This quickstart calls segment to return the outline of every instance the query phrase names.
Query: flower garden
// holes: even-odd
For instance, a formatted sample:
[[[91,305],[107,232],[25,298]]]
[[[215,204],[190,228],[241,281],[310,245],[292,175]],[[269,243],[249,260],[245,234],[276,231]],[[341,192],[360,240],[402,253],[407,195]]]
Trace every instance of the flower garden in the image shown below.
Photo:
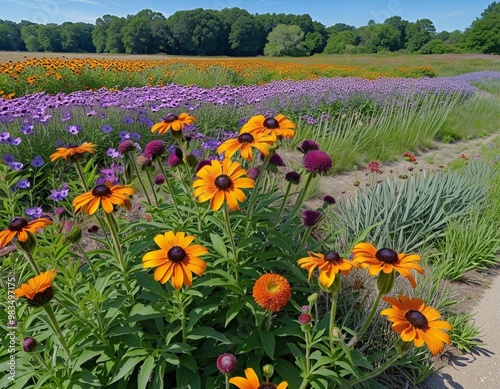
[[[21,64],[3,64],[0,80],[5,99],[0,100],[0,153],[2,309],[0,317],[2,328],[16,337],[3,339],[0,348],[1,365],[16,361],[0,380],[0,388],[228,388],[251,389],[394,388],[420,384],[433,370],[434,362],[449,343],[464,351],[474,346],[474,328],[466,314],[452,310],[456,303],[440,281],[461,279],[467,271],[497,266],[500,246],[499,209],[498,141],[476,158],[464,158],[435,174],[418,173],[418,158],[412,153],[438,139],[452,140],[493,133],[500,113],[500,72],[485,71],[450,77],[401,78],[398,73],[376,75],[359,68],[355,74],[338,74],[333,69],[300,65],[265,70],[274,76],[255,83],[261,64],[231,65],[238,82],[206,88],[195,83],[173,83],[171,78],[149,77],[148,71],[166,75],[175,64],[76,62],[70,66],[63,60],[44,60]],[[411,167],[407,176],[359,189],[353,198],[337,198],[321,191],[321,182],[334,173],[366,164],[375,178],[384,162],[404,157]],[[478,245],[471,244],[471,233],[459,239],[453,231],[475,219]],[[134,78],[143,85],[113,87],[111,72],[118,79]],[[189,71],[203,73],[207,68],[227,66],[197,61]],[[464,260],[459,244],[468,240],[471,255]],[[62,88],[65,77],[83,78]],[[96,84],[100,77],[87,75],[96,70],[107,83]]]

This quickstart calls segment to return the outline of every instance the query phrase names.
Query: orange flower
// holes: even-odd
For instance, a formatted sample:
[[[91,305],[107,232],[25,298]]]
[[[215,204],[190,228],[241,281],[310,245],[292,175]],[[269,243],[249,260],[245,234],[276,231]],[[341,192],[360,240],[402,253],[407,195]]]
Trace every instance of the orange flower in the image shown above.
[[[53,153],[50,157],[51,163],[58,159],[61,158],[65,159],[74,160],[86,152],[93,154],[95,150],[94,149],[97,145],[89,142],[85,142],[79,146],[77,145],[71,145],[67,147],[57,148],[56,152]]]
[[[114,208],[113,205],[115,204],[119,206],[124,207],[130,210],[132,206],[129,196],[135,193],[134,189],[127,185],[113,185],[109,180],[103,185],[97,185],[90,191],[76,197],[72,202],[75,212],[81,209],[86,214],[91,215],[95,213],[102,203],[102,207],[106,213],[112,213]]]
[[[242,168],[240,163],[231,161],[227,157],[222,164],[217,160],[212,160],[210,165],[203,166],[196,174],[199,177],[192,185],[194,189],[194,196],[197,197],[199,202],[204,202],[210,199],[210,205],[213,211],[217,211],[222,205],[225,200],[232,211],[238,210],[238,202],[245,201],[246,197],[241,188],[253,188],[255,184],[251,178],[241,176],[248,174],[246,170]]]
[[[142,259],[143,268],[158,267],[154,273],[154,279],[164,285],[170,278],[174,289],[180,289],[183,285],[190,286],[192,283],[192,273],[202,276],[206,268],[206,263],[198,257],[208,253],[208,249],[200,245],[190,245],[195,238],[194,236],[185,236],[185,232],[179,232],[175,234],[173,231],[169,231],[162,235],[157,235],[154,239],[156,244],[162,249],[146,253]]]
[[[53,289],[52,282],[56,275],[56,270],[51,270],[40,274],[28,280],[28,283],[22,285],[13,291],[16,298],[24,297],[28,299],[28,305],[37,307],[49,302],[53,295]]]
[[[194,123],[196,120],[196,118],[186,113],[181,113],[179,116],[172,114],[167,115],[164,120],[152,126],[151,131],[153,133],[157,132],[160,134],[164,134],[170,129],[173,131],[179,131],[183,129],[187,125]]]
[[[261,151],[264,156],[269,156],[269,148],[273,145],[274,141],[273,137],[264,133],[258,133],[252,134],[248,132],[240,132],[238,138],[234,139],[228,139],[218,147],[217,152],[220,154],[224,152],[224,156],[228,158],[232,157],[237,150],[239,149],[242,158],[250,162],[253,160],[252,147],[256,148]]]
[[[271,135],[275,141],[278,138],[294,138],[296,125],[282,114],[278,114],[275,118],[271,117],[267,118],[263,115],[257,115],[250,118],[242,127],[241,132],[264,133]]]
[[[367,268],[370,275],[376,275],[381,271],[387,274],[395,270],[408,279],[413,287],[416,287],[416,283],[410,271],[413,269],[421,274],[425,271],[415,262],[422,260],[420,256],[416,254],[399,254],[393,250],[388,248],[382,248],[378,250],[371,244],[367,243],[359,243],[354,246],[353,251],[354,256],[353,261],[354,264],[358,264],[363,268]]]
[[[354,266],[352,262],[340,257],[338,253],[334,252],[330,252],[324,255],[320,253],[308,252],[309,257],[299,258],[298,265],[309,271],[308,280],[309,282],[315,269],[318,268],[320,272],[318,278],[319,282],[327,288],[333,284],[336,274],[340,272],[345,275],[348,275],[350,271]]]
[[[254,286],[252,295],[259,306],[269,311],[275,312],[279,311],[287,304],[291,297],[291,289],[287,279],[278,274],[263,274],[256,282]]]
[[[43,218],[36,219],[29,222],[23,218],[19,217],[14,217],[11,221],[6,229],[0,232],[0,249],[4,248],[7,244],[11,242],[13,238],[17,235],[17,239],[21,242],[27,241],[29,236],[28,233],[36,234],[39,230],[53,223],[51,220]]]
[[[267,382],[260,384],[258,376],[252,368],[248,368],[244,370],[245,374],[245,378],[241,377],[234,377],[228,380],[230,383],[236,386],[240,389],[287,389],[288,383],[284,381],[277,385]]]
[[[423,300],[402,295],[399,295],[397,299],[393,297],[386,297],[382,298],[393,307],[381,311],[381,315],[388,315],[388,320],[392,322],[392,329],[398,333],[403,341],[408,342],[412,341],[416,347],[420,347],[425,343],[429,348],[434,356],[444,350],[444,343],[450,344],[450,339],[449,335],[441,330],[451,330],[452,326],[447,322],[442,320],[438,320],[441,316],[439,312],[434,308],[429,306],[425,306]]]

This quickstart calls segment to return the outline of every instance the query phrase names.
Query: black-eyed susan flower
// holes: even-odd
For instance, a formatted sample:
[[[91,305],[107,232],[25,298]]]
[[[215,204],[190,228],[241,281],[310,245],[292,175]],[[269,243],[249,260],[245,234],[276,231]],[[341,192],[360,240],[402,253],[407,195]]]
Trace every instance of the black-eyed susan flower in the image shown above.
[[[134,189],[127,185],[115,185],[108,180],[105,184],[96,186],[90,191],[76,197],[72,202],[75,212],[80,210],[89,215],[95,214],[100,205],[106,213],[112,213],[115,205],[131,210],[132,205],[129,197],[135,193]]]
[[[418,254],[402,254],[388,248],[384,248],[378,249],[370,243],[357,243],[352,250],[354,256],[353,261],[354,264],[359,264],[363,269],[368,268],[369,274],[373,276],[378,274],[381,272],[388,274],[394,271],[394,270],[398,272],[410,281],[412,287],[416,287],[416,283],[410,271],[411,270],[415,270],[421,274],[425,271],[416,263],[422,259]]]
[[[189,125],[195,122],[196,118],[186,113],[181,113],[180,115],[176,115],[171,113],[165,117],[162,121],[153,125],[150,131],[154,133],[164,134],[170,129],[173,131],[179,131],[183,129],[187,125]]]
[[[265,382],[261,384],[257,375],[252,368],[248,368],[244,371],[245,373],[245,377],[233,377],[228,381],[240,389],[287,389],[288,383],[284,381],[277,385],[269,382]]]
[[[88,152],[92,154],[96,151],[94,149],[97,145],[90,142],[85,142],[80,145],[69,145],[66,147],[57,148],[56,151],[50,157],[51,162],[53,162],[60,158],[67,160],[75,160],[83,154]]]
[[[242,127],[241,132],[264,133],[271,135],[275,141],[277,138],[293,138],[295,134],[296,125],[282,114],[278,114],[277,116],[267,118],[263,115],[252,116]]]
[[[354,266],[352,262],[341,257],[337,252],[332,251],[325,254],[308,252],[308,257],[301,258],[298,262],[299,266],[308,271],[308,282],[311,278],[315,269],[319,270],[318,280],[323,285],[328,288],[333,284],[336,276],[339,272],[347,276]]]
[[[29,239],[29,234],[35,234],[41,229],[53,223],[51,220],[45,218],[41,218],[33,220],[29,222],[25,219],[20,217],[16,217],[11,220],[7,228],[0,232],[0,249],[4,248],[8,244],[16,237],[21,242],[25,242]]]
[[[194,181],[192,185],[194,189],[194,196],[197,197],[199,202],[204,202],[210,200],[210,206],[212,210],[217,211],[225,201],[233,212],[238,209],[238,203],[245,200],[246,196],[242,189],[247,188],[253,188],[255,184],[254,180],[243,176],[247,174],[246,170],[237,162],[233,162],[227,158],[221,163],[217,160],[212,160],[210,165],[203,166],[196,174],[199,178]]]
[[[200,245],[191,245],[196,236],[186,236],[184,232],[178,232],[168,231],[162,235],[160,234],[154,238],[155,243],[160,247],[160,250],[156,250],[145,254],[142,259],[143,268],[157,267],[154,273],[154,279],[163,284],[170,280],[175,289],[180,289],[183,285],[190,286],[192,283],[192,273],[202,276],[206,268],[206,263],[199,257],[208,253],[208,249]]]
[[[38,307],[43,305],[50,301],[54,294],[52,282],[56,275],[56,270],[49,270],[51,271],[44,272],[34,277],[29,279],[27,283],[23,284],[18,288],[13,291],[16,298],[24,297],[28,300],[28,305]]]
[[[289,283],[286,278],[278,274],[264,274],[258,278],[254,285],[252,295],[257,304],[268,311],[275,312],[279,311],[287,304],[291,297],[291,288]]]
[[[239,149],[242,158],[250,162],[254,161],[253,160],[252,146],[257,149],[265,156],[268,156],[270,152],[269,149],[273,145],[274,141],[273,137],[264,133],[258,133],[240,132],[239,137],[227,140],[218,147],[217,152],[220,154],[224,153],[225,158],[231,158]]]
[[[381,311],[381,315],[386,315],[392,324],[392,329],[399,334],[404,342],[413,342],[416,347],[420,347],[425,343],[429,348],[433,355],[435,356],[444,350],[444,344],[450,344],[450,336],[442,330],[451,330],[452,326],[447,321],[439,320],[441,317],[440,313],[434,308],[430,306],[426,306],[422,300],[418,298],[413,298],[403,295],[399,295],[397,299],[393,297],[383,297],[383,300],[390,304],[391,308],[385,309]]]

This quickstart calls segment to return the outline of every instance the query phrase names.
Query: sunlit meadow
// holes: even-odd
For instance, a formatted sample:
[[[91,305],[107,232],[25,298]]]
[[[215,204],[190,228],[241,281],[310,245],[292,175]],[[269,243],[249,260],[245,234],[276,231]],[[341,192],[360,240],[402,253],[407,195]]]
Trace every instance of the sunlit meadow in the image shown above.
[[[367,161],[375,175],[379,161],[403,158],[416,164],[413,152],[442,136],[467,137],[468,129],[450,128],[458,116],[477,106],[492,107],[488,121],[498,116],[498,72],[486,71],[451,77],[399,78],[397,73],[376,75],[359,69],[291,66],[262,69],[262,61],[248,66],[201,62],[178,69],[197,76],[228,71],[237,82],[200,86],[196,82],[172,83],[173,64],[104,62],[72,64],[50,60],[30,63],[29,76],[24,65],[4,65],[5,95],[16,93],[0,101],[0,188],[2,299],[1,326],[15,337],[2,339],[0,355],[1,366],[14,358],[16,367],[0,378],[0,388],[275,388],[280,389],[390,387],[419,384],[431,373],[434,359],[453,341],[468,346],[463,335],[471,326],[458,320],[450,297],[440,288],[440,278],[448,277],[435,250],[446,246],[443,257],[453,256],[453,243],[445,240],[447,223],[459,223],[459,217],[474,212],[476,222],[498,223],[498,157],[494,148],[482,160],[464,164],[462,171],[443,171],[429,179],[417,176],[359,191],[355,200],[324,196],[318,207],[307,200],[318,180]],[[498,236],[490,236],[482,267],[494,265],[490,252],[498,253]],[[440,199],[436,192],[462,196],[468,201],[421,203],[426,199]],[[476,133],[498,131],[482,123]],[[419,226],[420,236],[406,229],[410,223]],[[434,76],[430,67],[412,76]],[[101,79],[89,72],[101,74],[106,84],[89,84]],[[137,77],[130,86],[116,82]],[[397,204],[404,194],[406,207]],[[462,329],[456,333],[450,322]]]

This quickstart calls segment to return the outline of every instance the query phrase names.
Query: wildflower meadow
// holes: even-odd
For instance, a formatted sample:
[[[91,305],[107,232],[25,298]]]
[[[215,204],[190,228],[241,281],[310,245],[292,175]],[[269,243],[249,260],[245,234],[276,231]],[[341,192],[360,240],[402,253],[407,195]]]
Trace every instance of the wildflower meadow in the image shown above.
[[[290,71],[318,76],[290,78],[288,74],[258,83],[248,75],[259,70],[255,64],[231,70],[250,81],[206,87],[153,78],[140,85],[113,87],[110,83],[92,86],[84,79],[73,85],[88,85],[88,90],[56,89],[64,77],[83,77],[86,71],[111,72],[118,77],[144,77],[153,65],[145,62],[143,71],[134,74],[137,64],[97,63],[80,72],[55,59],[28,64],[34,68],[51,66],[51,73],[21,80],[26,65],[2,64],[1,86],[8,98],[0,99],[0,239],[1,299],[0,324],[7,335],[0,344],[1,388],[178,388],[301,389],[417,387],[434,369],[434,362],[449,344],[465,349],[475,346],[469,335],[475,328],[463,313],[454,311],[455,302],[440,282],[459,279],[467,272],[497,265],[500,245],[499,211],[498,140],[475,159],[462,159],[432,175],[418,170],[418,150],[438,140],[450,141],[494,134],[500,113],[500,72],[485,71],[447,77],[424,73],[405,78],[385,74],[366,78],[363,72],[346,77],[315,73],[317,68],[289,66]],[[379,175],[383,163],[403,158],[409,164],[408,175],[358,188],[354,196],[339,199],[321,191],[321,183],[338,172],[366,166],[366,174]],[[469,246],[472,255],[464,263],[454,230],[472,221],[481,232]],[[160,62],[152,67],[158,74],[170,71]]]

